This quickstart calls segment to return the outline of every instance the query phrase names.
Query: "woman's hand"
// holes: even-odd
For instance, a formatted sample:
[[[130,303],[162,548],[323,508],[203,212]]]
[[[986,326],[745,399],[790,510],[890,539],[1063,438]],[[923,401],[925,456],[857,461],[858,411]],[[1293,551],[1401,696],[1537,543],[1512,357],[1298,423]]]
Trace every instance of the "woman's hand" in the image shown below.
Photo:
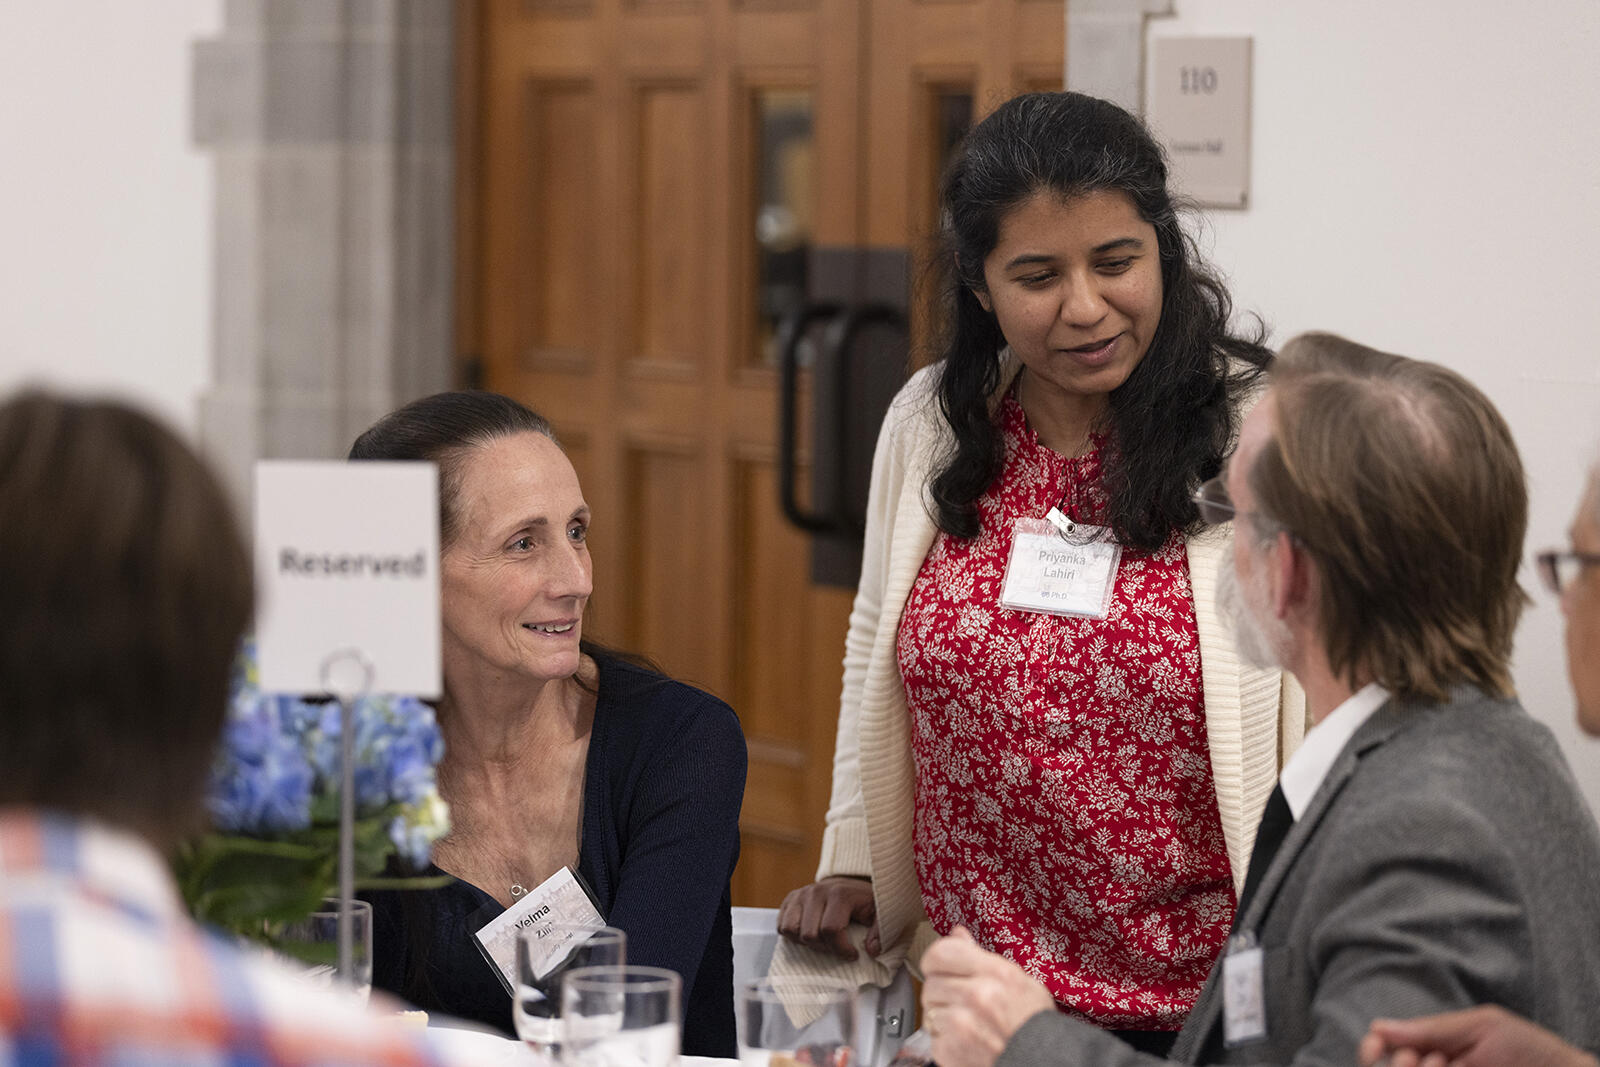
[[[1043,986],[1011,961],[979,948],[965,929],[959,926],[928,949],[920,962],[924,973],[923,1024],[932,1038],[932,1059],[942,1067],[991,1067],[1012,1037],[1034,1014],[1057,1008],[1054,999]]]
[[[802,944],[827,951],[847,960],[854,960],[860,955],[849,939],[848,928],[852,922],[870,926],[863,946],[869,955],[876,956],[881,950],[872,884],[869,879],[847,876],[831,876],[787,894],[779,910],[777,929],[782,936]]]
[[[1548,1031],[1498,1006],[1486,1005],[1463,1011],[1408,1020],[1375,1020],[1359,1048],[1359,1062],[1364,1067],[1386,1064],[1390,1067],[1598,1067],[1595,1058],[1575,1048]]]

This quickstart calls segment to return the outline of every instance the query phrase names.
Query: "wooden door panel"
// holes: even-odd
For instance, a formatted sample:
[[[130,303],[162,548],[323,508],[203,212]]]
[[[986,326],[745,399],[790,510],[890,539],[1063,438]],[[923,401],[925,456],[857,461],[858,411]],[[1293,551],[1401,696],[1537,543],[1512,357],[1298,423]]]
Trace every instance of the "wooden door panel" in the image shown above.
[[[574,369],[586,368],[594,359],[595,331],[588,283],[594,268],[595,199],[594,195],[596,94],[593,82],[586,79],[528,79],[523,99],[526,115],[519,171],[526,175],[519,194],[525,208],[521,214],[514,267],[522,298],[518,303],[516,352],[520,362],[529,369],[552,365]]]
[[[819,51],[827,45],[816,37],[818,3],[797,3],[785,12],[751,6],[734,14],[731,27],[740,68],[747,71],[766,66],[794,66],[815,70]]]
[[[522,8],[529,13],[538,13],[569,17],[592,14],[593,4],[588,0],[522,0]]]
[[[550,420],[563,446],[573,434],[588,440],[594,450],[592,462],[597,476],[603,469],[607,434],[598,408],[592,400],[593,374],[574,371],[541,369],[532,372],[516,367],[494,374],[495,388],[514,396]],[[594,491],[587,482],[582,484],[587,497]]]
[[[664,8],[656,12],[635,9],[625,11],[617,23],[614,41],[618,66],[623,71],[642,73],[678,73],[689,74],[705,71],[707,51],[710,41],[705,20],[694,12]]]
[[[1065,11],[1055,0],[956,0],[952,2],[913,0],[871,0],[871,34],[875,46],[867,80],[873,105],[867,114],[867,138],[873,149],[866,163],[867,244],[876,247],[917,247],[934,222],[933,199],[925,193],[930,160],[943,160],[933,143],[938,129],[928,122],[928,88],[953,83],[969,88],[975,102],[974,119],[980,119],[1005,100],[1054,72],[1058,83],[1065,49]],[[907,182],[917,185],[908,197]]]
[[[712,184],[704,119],[708,96],[700,85],[685,80],[634,83],[630,108],[634,117],[630,170],[637,182],[636,209],[629,248],[622,254],[636,274],[631,358],[675,368],[681,373],[701,376],[708,362],[709,295],[704,267],[711,259],[710,207],[703,192]]]
[[[596,479],[597,473],[589,432],[556,426],[555,429],[563,450],[572,463],[579,480],[580,486],[587,486]]]
[[[778,887],[794,888],[809,881],[811,872],[806,872],[799,883],[795,882],[795,855],[808,848],[806,837],[798,831],[786,826],[763,823],[745,815],[741,820],[741,854],[731,885],[734,900],[748,906],[776,907],[782,900],[785,892],[779,892]]]
[[[811,586],[805,571],[791,562],[806,559],[809,539],[782,518],[772,505],[777,491],[776,454],[771,448],[740,448],[734,458],[735,484],[733,521],[739,551],[733,562],[735,583],[742,591],[736,602],[729,653],[738,666],[732,691],[748,737],[797,750],[804,742],[804,724],[811,710],[805,688],[796,684],[796,667],[808,640],[805,607]]]
[[[658,14],[683,15],[697,15],[704,12],[706,5],[700,0],[625,0],[625,8],[643,15]]]
[[[646,651],[683,680],[715,690],[721,689],[722,658],[710,625],[706,590],[718,561],[705,550],[714,520],[703,505],[706,455],[700,443],[687,437],[632,438],[626,443],[622,505],[627,516],[625,624],[624,637],[628,647]]]
[[[730,654],[736,664],[734,693],[749,745],[750,769],[741,821],[744,850],[734,886],[739,899],[775,904],[792,888],[810,880],[821,841],[822,818],[830,795],[833,737],[844,629],[850,598],[848,591],[819,590],[793,561],[809,559],[809,539],[780,516],[772,505],[777,493],[777,455],[770,447],[744,447],[736,455],[735,519],[738,524],[735,580],[739,589]],[[803,485],[808,470],[802,465],[799,475]]]
[[[1063,79],[1061,69],[1033,63],[1018,64],[1013,73],[1013,84],[1018,85],[1018,92],[1057,92],[1063,89]]]
[[[484,37],[490,47],[488,76],[490,93],[495,92],[494,78],[520,66],[536,66],[547,71],[566,71],[574,73],[594,73],[601,59],[607,21],[586,4],[584,11],[541,11],[532,4],[522,5],[506,0],[488,0]]]

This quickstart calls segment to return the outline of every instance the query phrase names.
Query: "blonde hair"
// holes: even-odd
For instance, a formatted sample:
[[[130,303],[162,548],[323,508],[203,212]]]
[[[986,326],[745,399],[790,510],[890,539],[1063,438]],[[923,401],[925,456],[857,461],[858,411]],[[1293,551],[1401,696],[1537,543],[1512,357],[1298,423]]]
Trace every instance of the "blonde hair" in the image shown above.
[[[1440,365],[1385,353],[1327,334],[1305,334],[1287,344],[1273,370],[1276,429],[1248,476],[1261,510],[1290,530],[1314,557],[1322,580],[1320,620],[1332,670],[1349,682],[1365,677],[1404,697],[1445,702],[1452,686],[1465,683],[1502,696],[1511,693],[1510,658],[1513,634],[1526,598],[1516,579],[1527,521],[1527,494],[1523,468],[1508,426],[1485,395],[1462,376]]]

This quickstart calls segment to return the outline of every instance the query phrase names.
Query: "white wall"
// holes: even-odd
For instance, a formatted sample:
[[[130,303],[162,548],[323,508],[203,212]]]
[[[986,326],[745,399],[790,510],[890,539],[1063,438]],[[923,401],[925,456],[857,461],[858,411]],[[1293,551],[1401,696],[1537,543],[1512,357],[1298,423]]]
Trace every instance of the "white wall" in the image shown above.
[[[16,0],[0,4],[0,143],[6,154],[0,184],[0,394],[30,380],[131,396],[192,435],[197,423],[197,397],[210,380],[212,175],[208,159],[190,146],[190,45],[195,39],[218,31],[222,0],[163,0],[130,4],[127,0]]]
[[[1247,35],[1254,38],[1252,190],[1248,209],[1210,212],[1208,244],[1241,306],[1261,313],[1278,344],[1304,329],[1329,329],[1375,347],[1450,364],[1489,392],[1512,425],[1530,475],[1533,506],[1528,551],[1563,543],[1587,462],[1600,442],[1600,5],[1593,0],[1402,0],[1176,0],[1177,17],[1151,20],[1150,35]],[[1523,577],[1535,600],[1519,632],[1515,668],[1523,702],[1559,735],[1593,807],[1600,812],[1600,742],[1583,739],[1573,723],[1572,698],[1562,658],[1560,610],[1529,569]]]

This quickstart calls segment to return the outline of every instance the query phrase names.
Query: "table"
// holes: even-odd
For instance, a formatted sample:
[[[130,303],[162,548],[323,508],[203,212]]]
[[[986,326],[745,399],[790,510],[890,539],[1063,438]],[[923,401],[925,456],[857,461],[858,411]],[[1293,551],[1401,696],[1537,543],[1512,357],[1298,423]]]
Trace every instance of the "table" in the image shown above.
[[[461,1062],[469,1062],[486,1067],[538,1067],[540,1061],[520,1041],[480,1030],[429,1022],[428,1033],[438,1048],[452,1058]],[[737,1067],[739,1060],[694,1056],[681,1056],[680,1067]]]

